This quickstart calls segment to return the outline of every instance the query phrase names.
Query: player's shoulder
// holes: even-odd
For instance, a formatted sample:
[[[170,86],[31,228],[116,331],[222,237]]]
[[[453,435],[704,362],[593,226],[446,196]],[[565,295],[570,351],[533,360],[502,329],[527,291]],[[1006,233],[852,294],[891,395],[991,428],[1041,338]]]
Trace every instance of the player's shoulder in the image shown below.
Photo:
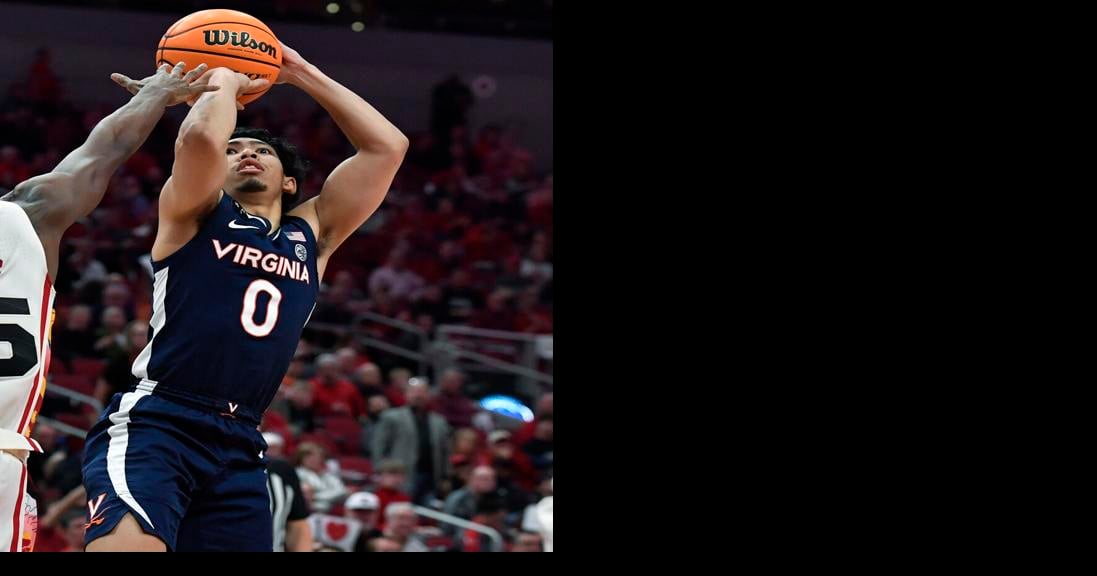
[[[319,219],[316,208],[317,198],[312,198],[295,207],[285,214],[287,216],[302,220],[307,226],[306,232],[310,233],[314,239],[320,239],[319,228]]]

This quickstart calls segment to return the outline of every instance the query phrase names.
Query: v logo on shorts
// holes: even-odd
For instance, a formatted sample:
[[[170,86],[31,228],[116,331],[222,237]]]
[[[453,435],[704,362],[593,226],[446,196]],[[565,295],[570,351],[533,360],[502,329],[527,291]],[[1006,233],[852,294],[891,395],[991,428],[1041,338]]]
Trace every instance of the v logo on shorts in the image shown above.
[[[104,493],[99,495],[96,500],[88,500],[87,504],[89,511],[89,521],[85,525],[85,530],[94,525],[101,524],[103,521],[99,509],[107,494]]]

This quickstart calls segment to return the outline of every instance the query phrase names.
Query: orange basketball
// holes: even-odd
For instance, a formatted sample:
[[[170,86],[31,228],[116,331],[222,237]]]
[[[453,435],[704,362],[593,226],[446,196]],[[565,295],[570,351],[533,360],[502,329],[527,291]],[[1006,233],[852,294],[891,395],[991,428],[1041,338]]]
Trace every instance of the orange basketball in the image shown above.
[[[193,13],[179,20],[166,31],[158,46],[156,54],[157,66],[166,63],[173,66],[180,61],[186,62],[188,70],[204,62],[209,68],[224,67],[246,75],[253,79],[261,78],[269,81],[271,86],[277,81],[282,61],[281,44],[270,29],[261,21],[243,12],[223,9],[212,9]],[[269,90],[269,85],[265,90],[241,95],[239,101],[245,105],[259,98]]]

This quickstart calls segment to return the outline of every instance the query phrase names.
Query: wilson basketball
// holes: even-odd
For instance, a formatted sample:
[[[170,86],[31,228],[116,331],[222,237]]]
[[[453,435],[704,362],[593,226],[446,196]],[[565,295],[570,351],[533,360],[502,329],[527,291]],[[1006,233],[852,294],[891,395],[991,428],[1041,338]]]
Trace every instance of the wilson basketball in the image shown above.
[[[281,45],[269,27],[259,20],[243,12],[223,9],[212,9],[193,13],[179,20],[166,31],[157,48],[156,56],[157,66],[166,63],[173,66],[180,61],[186,62],[188,70],[204,62],[211,68],[224,67],[246,75],[253,79],[267,79],[271,85],[261,91],[242,94],[238,101],[244,104],[254,101],[266,93],[277,80],[280,70],[282,59]]]

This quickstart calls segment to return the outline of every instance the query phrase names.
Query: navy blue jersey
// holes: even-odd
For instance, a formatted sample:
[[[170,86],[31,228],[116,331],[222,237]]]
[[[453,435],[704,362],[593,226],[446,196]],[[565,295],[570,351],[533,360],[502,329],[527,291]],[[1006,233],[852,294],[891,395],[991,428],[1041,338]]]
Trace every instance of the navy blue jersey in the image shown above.
[[[272,400],[293,357],[303,329],[314,308],[319,289],[316,240],[310,225],[300,217],[284,216],[279,230],[272,230],[268,220],[248,213],[226,193],[202,225],[196,236],[174,254],[152,265],[155,273],[153,311],[149,333],[149,344],[136,360],[132,372],[154,393],[256,422]]]

